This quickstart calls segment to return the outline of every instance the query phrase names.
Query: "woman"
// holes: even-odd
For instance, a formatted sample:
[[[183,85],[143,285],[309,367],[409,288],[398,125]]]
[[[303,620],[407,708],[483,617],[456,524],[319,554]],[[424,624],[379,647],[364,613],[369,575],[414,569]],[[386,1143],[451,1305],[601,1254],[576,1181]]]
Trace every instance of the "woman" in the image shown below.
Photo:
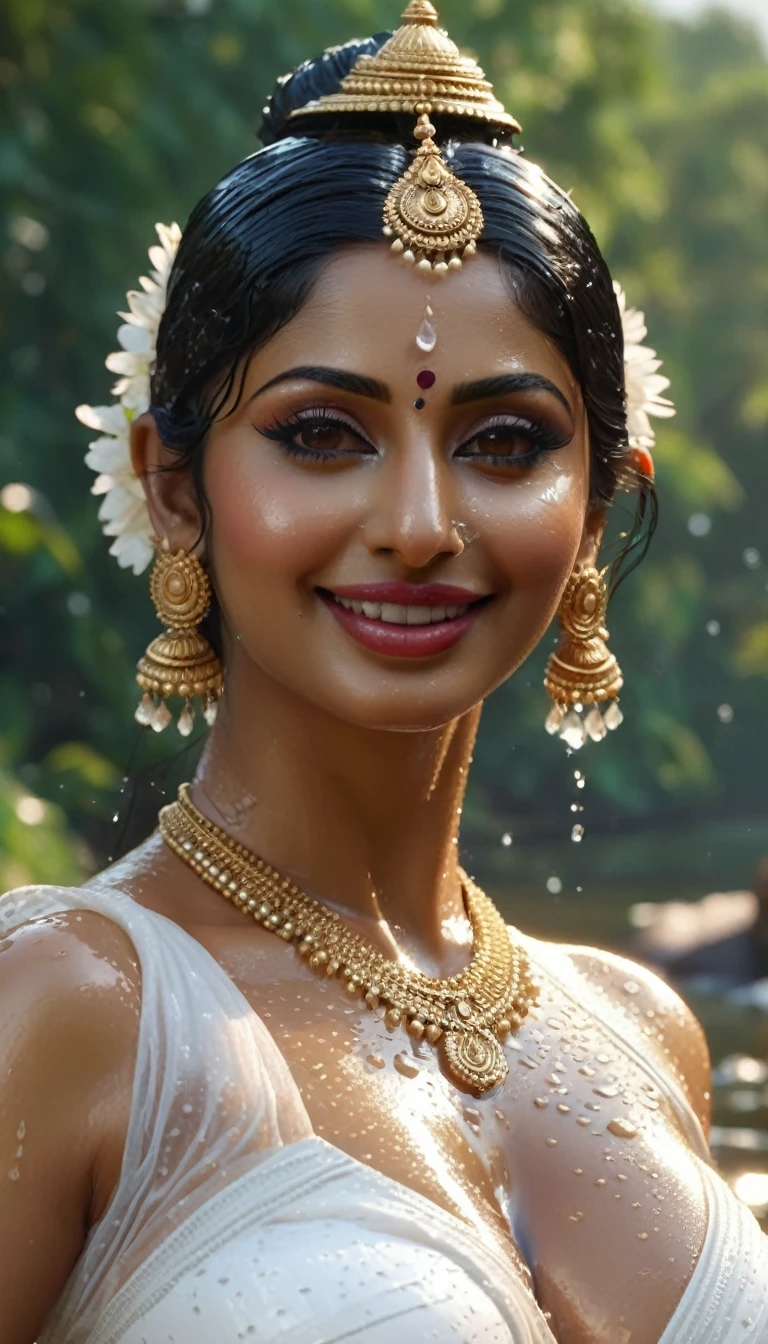
[[[458,866],[457,825],[482,702],[541,640],[558,609],[565,630],[546,681],[554,702],[548,725],[575,746],[618,722],[619,668],[603,641],[604,579],[595,567],[607,509],[618,487],[634,482],[643,514],[653,471],[647,443],[628,445],[620,311],[605,264],[569,198],[511,148],[512,122],[472,62],[461,61],[427,0],[413,0],[396,35],[329,52],[277,86],[262,137],[267,147],[237,167],[194,211],[175,257],[156,353],[149,336],[165,302],[163,269],[177,240],[171,230],[130,312],[117,408],[80,410],[104,432],[91,455],[119,560],[141,570],[157,537],[152,593],[168,627],[141,660],[139,719],[160,731],[172,716],[165,701],[181,693],[183,732],[201,701],[210,720],[224,690],[200,768],[158,834],[81,890],[31,889],[4,898],[2,1140],[9,1175],[0,1217],[0,1334],[5,1344],[482,1341],[482,1344],[727,1344],[768,1338],[768,1259],[757,1224],[709,1167],[708,1061],[701,1029],[669,987],[623,958],[545,943],[506,927]],[[120,456],[129,425],[133,477]]]

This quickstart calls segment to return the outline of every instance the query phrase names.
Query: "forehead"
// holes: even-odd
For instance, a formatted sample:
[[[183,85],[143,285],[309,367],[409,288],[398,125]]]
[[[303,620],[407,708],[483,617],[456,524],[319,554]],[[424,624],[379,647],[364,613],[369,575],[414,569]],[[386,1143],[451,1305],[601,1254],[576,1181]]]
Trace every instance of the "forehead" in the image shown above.
[[[519,307],[498,259],[480,251],[458,271],[441,279],[417,271],[391,254],[385,243],[353,246],[336,255],[323,267],[304,307],[259,353],[256,359],[260,374],[268,376],[291,363],[323,363],[394,380],[425,362],[458,381],[516,369],[534,370],[550,378],[572,401],[578,398],[578,388],[568,363],[554,344],[532,324]],[[438,345],[425,361],[414,341],[429,302]]]

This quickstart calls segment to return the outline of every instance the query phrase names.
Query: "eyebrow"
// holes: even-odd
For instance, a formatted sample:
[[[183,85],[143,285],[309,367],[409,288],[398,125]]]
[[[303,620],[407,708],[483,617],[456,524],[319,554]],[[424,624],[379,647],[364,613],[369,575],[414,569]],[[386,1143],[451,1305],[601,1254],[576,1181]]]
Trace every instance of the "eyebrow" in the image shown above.
[[[328,386],[357,395],[387,403],[391,401],[390,391],[385,384],[376,379],[335,368],[320,366],[300,366],[286,371],[276,376],[254,392],[249,400],[253,400],[268,390],[284,382],[303,380]]]
[[[513,392],[528,391],[542,391],[556,397],[572,417],[573,411],[566,398],[559,388],[543,375],[532,373],[518,373],[492,377],[458,385],[453,389],[452,404],[459,405],[479,400],[502,396]]]

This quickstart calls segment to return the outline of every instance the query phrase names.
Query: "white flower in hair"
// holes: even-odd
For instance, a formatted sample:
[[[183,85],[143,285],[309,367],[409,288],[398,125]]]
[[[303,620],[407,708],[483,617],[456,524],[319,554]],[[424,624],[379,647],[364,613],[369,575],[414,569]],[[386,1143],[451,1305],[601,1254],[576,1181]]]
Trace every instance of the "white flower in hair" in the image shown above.
[[[85,461],[98,475],[91,493],[104,496],[98,514],[105,535],[114,539],[109,549],[122,568],[131,568],[138,576],[153,558],[152,528],[142,486],[133,469],[130,454],[130,426],[133,419],[148,409],[150,402],[149,378],[156,351],[158,330],[165,307],[168,281],[181,236],[178,224],[168,226],[158,223],[156,228],[160,244],[149,248],[151,274],[140,278],[141,291],[128,291],[127,298],[130,312],[118,314],[126,320],[116,333],[122,350],[107,356],[106,367],[120,376],[111,391],[119,400],[110,406],[78,406],[75,413],[80,422],[101,433],[90,445]]]
[[[630,447],[653,448],[655,441],[655,433],[648,416],[667,418],[676,415],[674,404],[661,394],[670,386],[670,380],[657,372],[663,362],[656,358],[656,351],[642,344],[647,334],[644,315],[639,309],[626,307],[626,296],[618,281],[613,284],[620,311],[624,338],[624,356],[628,442]]]

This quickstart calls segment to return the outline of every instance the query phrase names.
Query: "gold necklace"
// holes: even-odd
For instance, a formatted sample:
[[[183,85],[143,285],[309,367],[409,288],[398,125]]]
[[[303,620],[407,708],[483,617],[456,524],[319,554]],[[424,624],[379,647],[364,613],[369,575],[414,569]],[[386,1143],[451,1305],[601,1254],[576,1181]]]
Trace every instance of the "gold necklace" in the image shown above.
[[[435,979],[383,956],[332,912],[226,834],[200,812],[190,800],[188,784],[180,787],[177,801],[161,810],[158,829],[167,845],[208,884],[263,927],[291,943],[314,970],[344,980],[347,994],[354,1000],[362,999],[371,1011],[384,1008],[384,1020],[391,1030],[403,1025],[413,1038],[441,1044],[446,1067],[455,1078],[480,1094],[503,1082],[509,1070],[501,1042],[519,1028],[538,997],[539,986],[533,979],[525,950],[513,943],[506,925],[489,898],[460,870],[466,906],[473,932],[473,957],[469,968],[447,979]]]

